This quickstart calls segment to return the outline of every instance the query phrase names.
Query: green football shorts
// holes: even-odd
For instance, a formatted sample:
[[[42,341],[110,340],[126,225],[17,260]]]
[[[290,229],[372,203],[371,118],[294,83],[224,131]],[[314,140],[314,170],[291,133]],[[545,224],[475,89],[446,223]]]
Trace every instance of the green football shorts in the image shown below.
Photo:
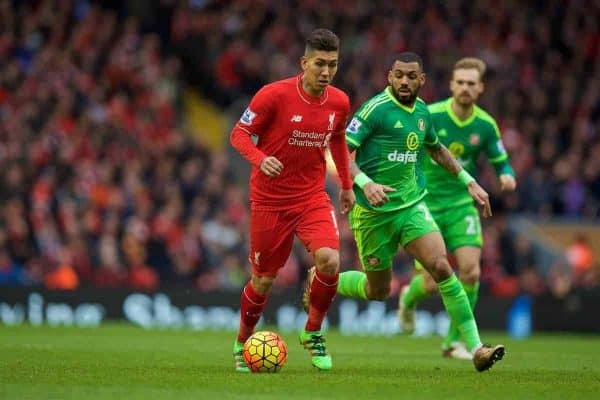
[[[391,267],[393,259],[397,253],[399,244],[404,247],[413,240],[432,232],[439,231],[438,226],[433,218],[424,202],[421,201],[407,208],[386,212],[374,211],[355,204],[349,216],[351,228],[353,232],[362,266],[367,271],[377,271],[387,269]]]
[[[482,247],[483,242],[480,218],[478,211],[473,202],[459,207],[440,210],[431,212],[441,231],[446,246],[451,253],[458,248],[466,246]],[[422,269],[421,265],[415,260],[415,268]]]

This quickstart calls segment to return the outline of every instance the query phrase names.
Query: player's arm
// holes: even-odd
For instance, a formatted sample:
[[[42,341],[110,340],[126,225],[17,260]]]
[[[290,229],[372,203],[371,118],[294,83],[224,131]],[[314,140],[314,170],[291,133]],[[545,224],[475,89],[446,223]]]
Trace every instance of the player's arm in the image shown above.
[[[430,145],[425,144],[425,148],[429,156],[438,164],[447,170],[454,175],[458,175],[463,168],[460,164],[450,152],[443,144],[438,141],[436,144]]]
[[[510,164],[508,155],[502,142],[497,124],[492,120],[492,134],[490,135],[485,148],[486,157],[493,167],[499,180],[501,190],[505,192],[513,192],[516,188],[517,184],[514,170]]]
[[[266,155],[256,146],[252,140],[252,136],[256,136],[260,139],[261,133],[268,129],[275,112],[276,104],[273,100],[273,96],[264,86],[254,97],[238,121],[233,128],[230,135],[230,142],[235,149],[249,162],[254,166],[258,168],[266,175],[272,177],[280,175],[284,165],[275,157]]]
[[[350,106],[349,101],[346,96],[346,103],[338,125],[340,125],[333,134],[329,143],[329,147],[332,158],[336,167],[341,184],[341,188],[339,196],[340,200],[340,210],[342,214],[349,212],[355,204],[355,196],[352,187],[353,183],[350,176],[349,155],[345,142],[345,125]]]
[[[350,174],[354,184],[360,188],[371,205],[376,206],[380,206],[386,203],[389,199],[386,193],[395,191],[395,189],[386,185],[379,184],[373,181],[367,174],[360,170],[353,157],[350,157]],[[346,130],[346,141],[349,153],[352,155],[361,145],[364,140],[371,134],[373,128],[369,122],[360,118],[356,115],[351,121]]]
[[[480,207],[482,211],[482,215],[487,218],[492,215],[491,207],[488,194],[475,180],[459,163],[445,146],[438,141],[434,143],[429,143],[425,142],[425,148],[429,155],[436,163],[444,168],[459,179],[467,188],[471,196]]]

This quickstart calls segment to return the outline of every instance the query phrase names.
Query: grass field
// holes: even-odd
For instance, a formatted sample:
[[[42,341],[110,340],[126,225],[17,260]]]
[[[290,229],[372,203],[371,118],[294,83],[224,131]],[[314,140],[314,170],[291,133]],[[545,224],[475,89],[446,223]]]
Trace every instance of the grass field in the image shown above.
[[[501,341],[507,345],[507,356],[489,372],[477,373],[469,362],[442,359],[439,352],[439,338],[420,339],[405,337],[345,337],[331,331],[327,336],[330,350],[334,358],[334,371],[321,373],[311,367],[308,354],[297,344],[295,334],[283,334],[290,350],[288,363],[279,374],[235,374],[231,352],[234,333],[146,330],[127,325],[107,325],[96,329],[35,327],[0,327],[0,399],[141,399],[148,400],[160,398],[169,399],[390,399],[583,399],[600,398],[600,336],[540,335],[525,341],[512,341],[498,335],[484,335],[489,342]]]

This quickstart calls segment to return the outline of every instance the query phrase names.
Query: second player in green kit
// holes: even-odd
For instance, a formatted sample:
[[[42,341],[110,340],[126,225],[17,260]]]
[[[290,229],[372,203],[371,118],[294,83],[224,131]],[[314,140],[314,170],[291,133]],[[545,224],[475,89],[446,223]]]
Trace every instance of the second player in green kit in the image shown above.
[[[463,58],[455,64],[450,85],[452,97],[429,106],[432,121],[440,140],[449,150],[466,171],[475,177],[477,172],[477,162],[482,152],[493,166],[499,178],[501,189],[505,191],[513,191],[516,186],[513,170],[508,161],[508,156],[501,140],[497,124],[491,116],[474,103],[483,91],[483,75],[485,71],[485,64],[481,60],[474,58]],[[440,229],[448,250],[455,254],[458,266],[460,280],[473,309],[477,301],[479,284],[482,238],[481,224],[478,212],[469,193],[462,184],[430,157],[425,156],[423,166],[428,194],[425,201]],[[416,261],[416,267],[420,271],[402,291],[399,302],[399,317],[404,332],[411,333],[414,329],[414,311],[416,304],[437,290],[434,279]],[[443,355],[454,358],[469,359],[473,356],[465,349],[457,326],[452,323],[442,347]]]

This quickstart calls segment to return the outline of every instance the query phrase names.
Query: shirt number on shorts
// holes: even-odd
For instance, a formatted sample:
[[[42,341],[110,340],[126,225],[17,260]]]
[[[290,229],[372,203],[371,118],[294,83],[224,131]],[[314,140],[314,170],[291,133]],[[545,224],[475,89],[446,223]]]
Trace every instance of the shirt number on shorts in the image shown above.
[[[475,235],[479,233],[479,225],[475,216],[466,216],[464,220],[468,223],[467,224],[466,234],[471,235]]]
[[[421,210],[423,211],[424,215],[426,221],[433,221],[433,217],[431,216],[430,212],[427,207],[423,204],[419,204],[417,207]]]

